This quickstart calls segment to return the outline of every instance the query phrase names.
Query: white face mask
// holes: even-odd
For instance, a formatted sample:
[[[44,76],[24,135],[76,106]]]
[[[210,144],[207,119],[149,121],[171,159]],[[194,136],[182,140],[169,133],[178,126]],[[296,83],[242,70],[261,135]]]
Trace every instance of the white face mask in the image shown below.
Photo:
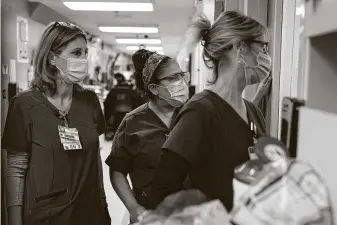
[[[186,95],[186,91],[187,87],[186,83],[183,78],[173,83],[166,87],[169,92],[171,96],[169,97],[174,98],[178,96]]]
[[[66,68],[60,68],[60,66],[56,65],[56,67],[60,70],[62,78],[68,83],[78,83],[84,80],[85,78],[88,74],[88,60],[86,59],[66,58],[62,57],[63,56],[57,55],[66,62]]]
[[[158,95],[158,96],[166,101],[171,105],[174,107],[180,107],[187,101],[189,93],[188,87],[186,83],[185,79],[182,78],[175,82],[165,87],[158,85],[156,85],[156,86],[167,90],[170,95],[170,96],[168,99],[160,95]]]
[[[241,61],[244,63],[244,69],[247,86],[248,85],[259,83],[263,80],[270,74],[272,65],[272,60],[268,53],[266,53],[260,52],[257,56],[253,51],[253,53],[256,57],[257,65],[255,66],[250,66],[244,61],[243,56]]]

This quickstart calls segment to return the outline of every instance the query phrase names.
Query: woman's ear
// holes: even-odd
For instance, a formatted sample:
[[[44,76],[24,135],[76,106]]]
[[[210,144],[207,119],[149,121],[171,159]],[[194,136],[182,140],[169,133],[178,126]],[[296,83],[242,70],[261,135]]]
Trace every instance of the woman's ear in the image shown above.
[[[240,42],[238,43],[233,44],[233,50],[238,53],[240,53],[241,49],[241,43]]]
[[[51,65],[55,66],[56,64],[55,58],[56,58],[54,53],[50,52],[48,56],[48,60]]]
[[[248,51],[249,53],[249,46],[244,42],[240,42],[240,50],[241,54],[245,55]]]
[[[148,87],[149,91],[154,95],[157,96],[159,93],[157,89],[157,86],[154,84],[149,84]]]
[[[239,54],[243,54],[247,53],[249,49],[248,45],[244,42],[240,41],[242,42],[239,42],[233,45],[234,52],[235,51],[239,53]]]

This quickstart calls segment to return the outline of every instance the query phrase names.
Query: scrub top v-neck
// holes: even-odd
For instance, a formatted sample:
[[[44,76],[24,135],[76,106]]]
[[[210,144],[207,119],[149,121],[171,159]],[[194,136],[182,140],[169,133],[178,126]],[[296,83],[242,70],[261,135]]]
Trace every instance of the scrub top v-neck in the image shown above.
[[[58,109],[38,90],[34,89],[21,93],[13,98],[10,104],[6,125],[3,137],[3,148],[18,152],[26,152],[30,154],[29,167],[26,178],[24,200],[24,217],[28,224],[47,224],[46,219],[52,224],[71,225],[79,221],[83,224],[95,225],[97,220],[103,215],[103,209],[100,199],[98,163],[99,157],[99,135],[105,132],[105,122],[97,95],[93,92],[84,90],[80,91],[74,90],[72,104],[66,118],[69,127],[77,129],[82,147],[80,150],[64,150],[58,131],[58,126],[65,126],[65,120],[59,113]]]
[[[124,174],[130,174],[130,178],[134,189],[143,191],[148,195],[150,191],[149,188],[153,178],[155,170],[160,162],[162,153],[161,148],[169,135],[170,130],[162,120],[149,108],[148,103],[147,103],[126,115],[115,135],[111,152],[106,161],[110,168]]]
[[[201,190],[205,195],[211,199],[220,199],[229,212],[232,208],[233,202],[233,187],[232,183],[234,176],[234,171],[235,167],[249,160],[248,147],[253,146],[253,134],[247,122],[224,100],[212,91],[206,90],[193,96],[183,107],[177,116],[172,130],[169,137],[162,147],[164,153],[161,160],[161,164],[158,166],[152,186],[152,195],[155,205],[159,204],[166,196],[174,193],[181,187],[181,183],[187,174],[190,180],[192,188]]]

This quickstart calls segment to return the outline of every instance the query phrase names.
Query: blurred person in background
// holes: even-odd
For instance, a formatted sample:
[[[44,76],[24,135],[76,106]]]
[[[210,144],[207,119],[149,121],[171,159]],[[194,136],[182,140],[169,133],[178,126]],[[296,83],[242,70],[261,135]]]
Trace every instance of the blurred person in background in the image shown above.
[[[30,89],[17,95],[11,100],[2,139],[2,148],[7,151],[7,208],[9,225],[46,225],[55,224],[70,225],[79,224],[84,225],[111,224],[105,199],[99,143],[99,135],[105,132],[105,122],[98,98],[94,92],[84,90],[77,84],[84,79],[88,72],[87,47],[86,35],[82,29],[75,25],[64,22],[54,22],[47,26],[37,47],[34,63],[35,71],[34,78]]]
[[[188,100],[188,86],[189,74],[183,72],[176,61],[167,56],[143,49],[135,52],[132,58],[136,70],[135,75],[136,85],[138,90],[149,99],[149,101],[126,115],[123,120],[116,133],[112,145],[112,150],[106,161],[107,164],[110,168],[110,174],[112,186],[130,213],[131,217],[131,222],[136,222],[139,215],[150,207],[149,197],[150,193],[150,188],[156,168],[160,161],[162,153],[161,148],[168,136],[170,132],[171,121],[177,111]],[[129,185],[126,175],[130,175],[133,189]]]
[[[117,83],[115,79],[113,74],[109,74],[107,79],[106,90],[110,91],[116,84]]]
[[[147,100],[146,98],[141,96],[142,94],[137,88],[135,75],[131,75],[130,78],[129,82],[131,87],[134,92],[134,109],[135,109],[144,104],[148,101]]]
[[[117,83],[116,87],[118,86],[122,87],[120,86],[128,86],[127,81],[126,83],[126,79],[124,75],[120,73],[116,73],[114,76],[115,80],[116,78]]]
[[[211,199],[220,199],[228,211],[232,210],[233,202],[233,188],[234,168],[238,165],[243,163],[249,159],[248,148],[253,145],[253,140],[257,133],[252,127],[252,120],[247,110],[253,108],[257,110],[252,104],[242,98],[242,93],[246,86],[263,82],[267,79],[270,74],[272,63],[271,58],[268,54],[268,40],[265,27],[254,19],[233,11],[226,11],[221,14],[213,24],[203,15],[196,16],[186,35],[186,48],[192,52],[197,43],[201,42],[204,50],[203,55],[206,66],[213,71],[213,75],[208,81],[208,87],[203,91],[194,95],[183,107],[178,114],[169,137],[162,148],[163,153],[161,162],[156,171],[155,177],[152,183],[153,208],[160,203],[165,197],[182,189],[184,179],[188,175],[192,188],[200,190]]]
[[[91,85],[95,85],[99,83],[99,79],[98,79],[100,74],[101,68],[100,66],[96,66],[94,69],[94,75],[93,75],[91,79],[90,77],[89,84]]]
[[[98,85],[102,82],[103,78],[102,71],[100,66],[96,66],[95,69],[94,77],[95,83],[96,84]]]
[[[135,75],[134,74],[130,76],[129,82],[132,87],[133,90],[137,90],[136,81]]]
[[[133,104],[135,94],[130,85],[126,81],[124,75],[120,73],[116,73],[114,76],[117,81],[117,85],[110,90],[104,102],[104,112],[105,118],[107,125],[106,140],[112,140],[117,129],[127,112],[131,112],[134,108]]]

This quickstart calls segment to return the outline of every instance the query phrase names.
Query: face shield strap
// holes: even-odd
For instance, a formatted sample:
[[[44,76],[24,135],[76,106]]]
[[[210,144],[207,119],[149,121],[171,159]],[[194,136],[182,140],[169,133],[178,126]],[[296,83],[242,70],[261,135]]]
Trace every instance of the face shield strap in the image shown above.
[[[147,60],[145,63],[145,65],[142,72],[142,77],[144,84],[145,91],[146,90],[148,90],[148,86],[154,73],[154,72],[158,66],[167,56],[161,55],[157,53],[153,53]]]

